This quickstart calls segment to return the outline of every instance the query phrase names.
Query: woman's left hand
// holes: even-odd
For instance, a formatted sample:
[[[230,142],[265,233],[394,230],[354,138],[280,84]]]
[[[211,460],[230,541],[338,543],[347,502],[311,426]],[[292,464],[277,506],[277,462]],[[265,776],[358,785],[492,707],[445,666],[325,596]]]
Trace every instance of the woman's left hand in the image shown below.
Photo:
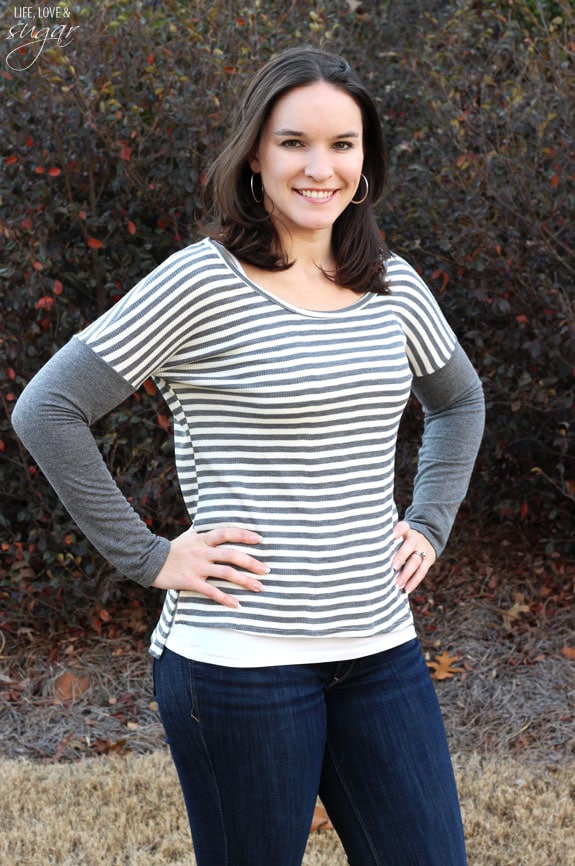
[[[436,559],[436,554],[433,547],[423,534],[416,530],[411,529],[407,521],[399,521],[394,528],[394,536],[402,539],[402,543],[393,559],[393,567],[398,572],[396,580],[398,586],[407,593],[412,592],[421,582]]]

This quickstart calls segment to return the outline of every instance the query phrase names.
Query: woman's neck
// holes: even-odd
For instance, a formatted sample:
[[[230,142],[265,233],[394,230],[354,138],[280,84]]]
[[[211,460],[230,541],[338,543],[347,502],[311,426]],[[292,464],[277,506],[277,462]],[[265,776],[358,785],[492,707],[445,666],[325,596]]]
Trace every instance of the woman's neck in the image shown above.
[[[331,237],[331,232],[319,232],[302,236],[295,236],[291,234],[284,236],[280,233],[281,250],[288,262],[292,262],[294,267],[298,266],[307,272],[313,268],[329,273],[335,271],[335,263],[332,248]]]

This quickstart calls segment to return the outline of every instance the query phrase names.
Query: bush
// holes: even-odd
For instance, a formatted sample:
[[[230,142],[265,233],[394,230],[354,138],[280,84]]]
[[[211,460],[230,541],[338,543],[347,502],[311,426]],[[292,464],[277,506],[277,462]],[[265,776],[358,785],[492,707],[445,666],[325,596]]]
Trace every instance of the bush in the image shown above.
[[[92,10],[81,9],[71,17],[80,29],[78,39],[62,49],[46,49],[32,65],[36,45],[3,70],[5,97],[0,110],[5,132],[0,217],[5,246],[1,276],[7,288],[3,295],[3,330],[0,344],[2,485],[3,507],[0,524],[3,565],[0,576],[5,592],[20,609],[44,606],[56,619],[59,612],[69,621],[86,610],[86,600],[96,596],[106,604],[125,589],[110,580],[110,569],[79,534],[11,430],[9,416],[18,392],[50,355],[170,253],[194,239],[196,218],[201,214],[203,173],[225,134],[225,118],[234,111],[234,95],[249,75],[275,51],[292,43],[299,28],[303,42],[325,37],[325,22],[312,4],[297,12],[293,3],[261,4],[245,8],[223,3],[136,2],[107,0]],[[168,418],[151,382],[96,427],[100,443],[115,477],[149,524],[157,531],[173,535],[187,522],[173,467]]]
[[[402,189],[393,197],[396,234],[409,240],[415,224],[423,262],[443,296],[443,304],[472,355],[485,384],[489,411],[486,437],[476,487],[480,500],[496,516],[515,519],[545,538],[546,549],[572,547],[575,492],[573,407],[575,362],[573,351],[575,250],[571,216],[575,203],[574,141],[575,137],[575,77],[573,57],[575,13],[571,4],[495,2],[463,4],[442,21],[429,17],[421,32],[422,43],[410,77],[413,89],[401,91],[404,139],[396,161]]]
[[[469,501],[475,522],[511,522],[548,552],[572,551],[575,478],[573,406],[575,359],[573,354],[575,253],[570,218],[574,204],[574,65],[575,11],[570,3],[494,1],[437,5],[421,16],[408,49],[391,39],[392,50],[371,50],[371,74],[382,103],[382,116],[391,147],[393,187],[380,218],[390,244],[422,269],[483,378],[488,404],[487,430]],[[407,433],[413,435],[413,418],[408,416]]]
[[[90,9],[70,7],[78,35],[65,47],[47,48],[25,72],[3,67],[4,97],[1,107],[4,170],[0,183],[0,229],[4,243],[0,371],[2,480],[2,586],[20,609],[44,605],[69,617],[97,594],[102,603],[120,593],[107,567],[80,536],[10,429],[9,416],[15,397],[37,369],[69,337],[116,300],[159,261],[195,237],[195,220],[201,211],[204,172],[225,135],[225,122],[248,75],[274,52],[295,43],[311,42],[346,54],[376,94],[390,146],[394,179],[390,196],[379,212],[390,246],[407,256],[426,275],[485,381],[490,422],[473,488],[473,510],[485,524],[501,517],[539,526],[548,548],[566,546],[573,533],[573,276],[575,264],[568,220],[574,209],[573,177],[574,23],[570,3],[483,2],[479,3],[405,2],[399,15],[397,4],[292,2],[212,3],[105,1]],[[155,531],[174,535],[186,520],[172,465],[169,418],[150,384],[98,425],[99,438],[117,480]],[[415,415],[407,417],[405,439],[415,441]]]

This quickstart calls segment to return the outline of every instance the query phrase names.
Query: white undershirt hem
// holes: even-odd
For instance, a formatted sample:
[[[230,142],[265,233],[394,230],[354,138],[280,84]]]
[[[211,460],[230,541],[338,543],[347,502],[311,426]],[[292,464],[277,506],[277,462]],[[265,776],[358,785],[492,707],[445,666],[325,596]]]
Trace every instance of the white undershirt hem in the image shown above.
[[[255,634],[229,629],[205,627],[175,623],[171,629],[165,645],[170,651],[189,659],[229,667],[260,667],[340,661],[363,657],[391,649],[416,637],[415,626],[411,623],[391,632],[365,637],[345,638],[341,637],[295,638]]]

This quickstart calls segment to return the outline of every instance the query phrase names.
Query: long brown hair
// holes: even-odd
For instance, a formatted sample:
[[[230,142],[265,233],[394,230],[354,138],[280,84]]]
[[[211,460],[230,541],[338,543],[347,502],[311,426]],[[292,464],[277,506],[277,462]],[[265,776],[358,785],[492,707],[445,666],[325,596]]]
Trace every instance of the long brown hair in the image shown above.
[[[367,179],[369,192],[363,204],[349,204],[333,225],[332,246],[336,264],[334,273],[325,275],[340,285],[362,293],[367,291],[387,293],[384,261],[389,255],[376,222],[373,207],[383,194],[388,180],[388,157],[376,105],[372,97],[342,57],[306,46],[289,49],[268,61],[249,83],[230,130],[228,142],[208,172],[207,192],[211,199],[211,209],[202,229],[241,260],[267,270],[282,270],[292,266],[282,250],[274,224],[261,201],[256,202],[250,186],[251,170],[248,161],[259,141],[264,124],[279,99],[293,89],[321,81],[335,85],[353,98],[362,111],[364,155],[363,173]],[[357,195],[362,196],[365,188],[362,180]]]

